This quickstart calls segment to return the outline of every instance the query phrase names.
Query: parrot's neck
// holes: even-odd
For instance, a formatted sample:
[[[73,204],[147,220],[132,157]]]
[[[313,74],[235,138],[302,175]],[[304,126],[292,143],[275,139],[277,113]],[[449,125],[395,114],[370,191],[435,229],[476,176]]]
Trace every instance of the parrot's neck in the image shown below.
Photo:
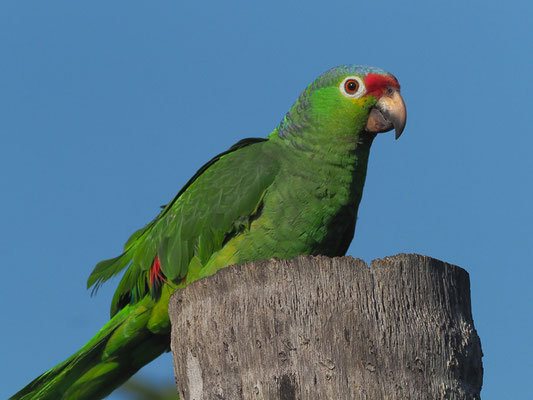
[[[321,162],[348,167],[362,157],[366,159],[368,155],[358,154],[368,152],[372,141],[375,136],[366,132],[365,127],[368,113],[361,107],[361,113],[348,117],[345,111],[328,109],[310,104],[310,97],[306,90],[286,114],[278,126],[271,134],[269,138],[275,141],[279,141],[297,152],[306,153]]]
[[[305,92],[292,107],[269,137],[269,142],[278,144],[279,151],[283,152],[288,174],[296,174],[310,187],[318,187],[329,193],[335,193],[337,204],[332,208],[355,206],[356,211],[360,201],[366,176],[367,166],[370,149],[375,135],[365,131],[365,127],[368,116],[362,108],[361,114],[348,118],[341,112],[329,111],[317,106],[313,108],[308,101],[308,97]]]
[[[292,121],[285,119],[269,136],[269,140],[278,143],[298,158],[302,157],[312,160],[325,166],[330,165],[352,170],[364,163],[365,173],[369,151],[376,134],[368,133],[361,128],[355,133],[351,127],[344,130],[337,127],[333,128],[319,124],[309,124],[306,120]]]
[[[335,132],[329,135],[325,132],[319,130],[321,126],[305,127],[301,125],[289,124],[277,128],[269,137],[269,141],[277,143],[283,153],[289,169],[293,165],[291,173],[296,173],[311,184],[319,185],[323,187],[329,187],[332,192],[346,192],[347,196],[346,200],[357,206],[361,198],[366,175],[369,155],[372,142],[376,135],[363,131],[359,133],[349,132]],[[299,169],[298,164],[306,167]]]

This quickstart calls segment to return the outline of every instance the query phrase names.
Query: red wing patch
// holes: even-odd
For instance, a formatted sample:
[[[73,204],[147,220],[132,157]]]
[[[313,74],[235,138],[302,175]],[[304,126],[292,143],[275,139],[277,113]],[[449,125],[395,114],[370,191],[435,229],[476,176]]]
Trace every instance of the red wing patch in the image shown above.
[[[161,270],[161,264],[158,256],[156,255],[152,264],[152,267],[150,268],[149,275],[150,287],[154,287],[155,284],[160,284],[163,282],[168,283],[162,271]]]

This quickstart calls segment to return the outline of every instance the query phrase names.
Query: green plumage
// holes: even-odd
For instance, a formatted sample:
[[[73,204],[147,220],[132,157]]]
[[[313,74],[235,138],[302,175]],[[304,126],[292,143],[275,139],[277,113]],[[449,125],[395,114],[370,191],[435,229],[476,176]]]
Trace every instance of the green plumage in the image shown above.
[[[389,74],[376,68],[344,66],[330,70],[307,88],[276,129],[265,139],[244,139],[203,166],[165,207],[153,221],[133,234],[126,243],[121,256],[98,263],[88,280],[88,286],[96,290],[100,285],[118,274],[123,273],[111,305],[111,320],[86,345],[70,358],[39,377],[15,395],[11,399],[95,399],[104,397],[126,380],[141,367],[169,348],[170,327],[167,310],[169,295],[181,287],[231,264],[272,257],[291,258],[301,254],[344,255],[353,237],[358,205],[361,199],[370,147],[375,135],[364,130],[371,109],[379,99],[375,94],[365,94],[357,98],[347,98],[338,87],[346,76],[354,75],[364,79],[367,74]]]

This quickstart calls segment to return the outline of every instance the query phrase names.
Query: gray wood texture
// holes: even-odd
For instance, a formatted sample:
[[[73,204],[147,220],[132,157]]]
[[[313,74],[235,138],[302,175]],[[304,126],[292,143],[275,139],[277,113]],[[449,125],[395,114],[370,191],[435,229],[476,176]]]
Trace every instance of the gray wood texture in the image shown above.
[[[175,293],[171,298],[169,309],[172,326],[171,344],[177,386],[182,400],[239,399],[432,399],[479,399],[483,374],[481,344],[472,322],[469,275],[464,269],[424,256],[409,253],[372,261],[370,268],[360,259],[301,256],[293,260],[266,260],[228,267]]]

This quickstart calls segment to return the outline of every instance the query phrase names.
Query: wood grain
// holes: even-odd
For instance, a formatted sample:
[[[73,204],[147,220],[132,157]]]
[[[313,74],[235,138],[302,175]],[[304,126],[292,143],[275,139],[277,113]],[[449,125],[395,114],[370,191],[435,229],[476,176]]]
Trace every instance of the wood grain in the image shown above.
[[[172,324],[172,348],[177,386],[182,400],[245,399],[479,399],[483,374],[481,345],[472,321],[469,276],[464,269],[424,256],[401,254],[371,262],[370,268],[361,260],[348,257],[335,258],[302,256],[292,260],[265,260],[226,268],[212,276],[192,284],[172,295],[169,308]]]

